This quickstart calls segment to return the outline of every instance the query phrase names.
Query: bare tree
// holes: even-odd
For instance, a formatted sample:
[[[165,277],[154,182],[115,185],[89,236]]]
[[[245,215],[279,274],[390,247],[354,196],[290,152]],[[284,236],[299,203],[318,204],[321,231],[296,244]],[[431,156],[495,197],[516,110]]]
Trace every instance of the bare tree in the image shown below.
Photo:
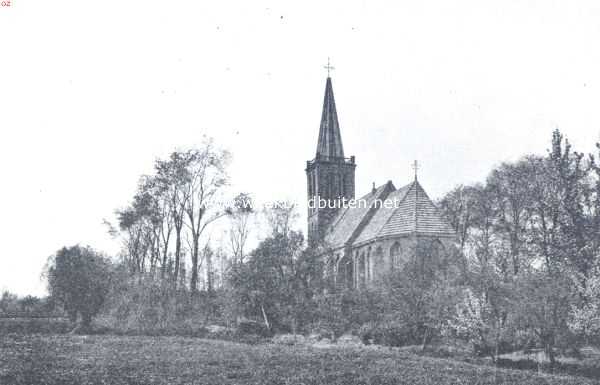
[[[230,221],[229,240],[234,263],[243,263],[245,254],[244,253],[244,248],[250,232],[250,221],[254,214],[253,202],[251,196],[246,193],[240,193],[234,200],[234,205],[226,211]]]
[[[186,205],[189,199],[189,191],[187,186],[191,177],[188,172],[188,166],[190,162],[189,154],[175,151],[171,154],[169,160],[156,160],[155,167],[157,174],[156,178],[160,190],[164,197],[165,202],[173,228],[175,232],[175,250],[174,254],[175,258],[174,265],[173,280],[177,283],[181,265],[183,231]],[[163,242],[167,239],[165,235]]]
[[[291,227],[297,219],[299,215],[296,209],[296,204],[288,201],[278,201],[263,209],[263,213],[273,235],[276,234],[281,234],[287,236],[291,230]]]
[[[191,234],[191,246],[190,251],[192,261],[190,287],[193,294],[197,291],[199,255],[199,246],[200,236],[208,225],[226,214],[226,210],[219,206],[216,200],[220,191],[228,182],[226,167],[230,157],[228,152],[214,147],[212,139],[207,139],[200,149],[188,151],[185,156],[189,161],[187,167],[186,194],[188,198],[184,209],[187,219],[185,223]],[[212,291],[212,281],[209,281],[207,289]]]

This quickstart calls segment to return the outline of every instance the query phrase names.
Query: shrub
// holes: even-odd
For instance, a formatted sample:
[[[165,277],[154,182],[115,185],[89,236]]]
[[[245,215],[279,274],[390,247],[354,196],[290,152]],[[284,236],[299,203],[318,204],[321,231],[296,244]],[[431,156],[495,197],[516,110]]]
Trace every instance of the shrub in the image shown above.
[[[369,344],[373,343],[378,345],[391,346],[397,347],[415,344],[419,343],[416,333],[407,325],[394,321],[388,321],[379,323],[369,322],[362,325],[357,331],[358,336],[364,344]]]
[[[23,334],[31,334],[35,333],[46,334],[61,334],[68,333],[73,328],[72,324],[65,319],[59,318],[4,318],[0,320],[0,335],[5,335],[10,333]]]
[[[360,326],[360,327],[357,332],[358,336],[365,345],[368,345],[375,342],[375,335],[377,332],[377,326],[376,324],[372,322],[368,322]]]
[[[238,331],[240,334],[251,335],[255,335],[263,337],[269,337],[273,334],[271,332],[264,324],[251,320],[243,319],[238,324]]]
[[[109,327],[119,334],[142,335],[177,335],[203,337],[209,333],[204,327],[207,320],[207,308],[205,298],[201,296],[192,297],[190,291],[184,288],[178,288],[171,282],[149,276],[143,277],[130,277],[125,273],[112,289],[108,301],[104,307],[103,314],[98,318],[97,323]]]

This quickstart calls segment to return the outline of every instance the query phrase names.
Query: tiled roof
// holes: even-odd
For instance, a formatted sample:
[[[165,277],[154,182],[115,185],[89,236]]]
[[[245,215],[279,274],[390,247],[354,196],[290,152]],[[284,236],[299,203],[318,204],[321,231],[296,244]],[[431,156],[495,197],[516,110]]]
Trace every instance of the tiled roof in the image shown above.
[[[378,236],[381,229],[388,221],[394,212],[394,210],[381,207],[375,214],[371,220],[361,232],[354,242],[356,244],[368,241]],[[402,202],[404,199],[411,186],[412,185],[407,185],[390,193],[386,199],[393,202],[395,201]]]
[[[369,211],[373,211],[370,207],[376,199],[383,200],[389,193],[396,188],[389,182],[380,186],[371,192],[358,199],[358,201],[365,201],[366,203],[356,207],[341,208],[332,221],[325,235],[325,241],[331,248],[336,248],[344,246],[359,229],[361,223],[368,217]]]
[[[317,148],[316,156],[333,157],[344,157],[344,153],[338,120],[331,79],[332,78],[328,77],[326,83],[325,93],[321,120]]]
[[[437,209],[419,183],[416,181],[411,184],[402,188],[409,188],[404,198],[399,207],[395,209],[383,227],[378,231],[377,236],[388,236],[409,234],[413,233],[429,235],[452,236],[456,233],[442,218]]]
[[[358,207],[341,209],[334,219],[326,235],[326,242],[333,248],[341,247],[349,243],[356,245],[381,237],[398,236],[414,234],[441,236],[454,236],[455,232],[442,218],[437,209],[419,183],[416,181],[396,190],[390,182],[377,188],[375,192],[370,193],[361,198],[367,202],[367,207]],[[390,209],[384,206],[378,206],[368,209],[376,199],[400,202]]]

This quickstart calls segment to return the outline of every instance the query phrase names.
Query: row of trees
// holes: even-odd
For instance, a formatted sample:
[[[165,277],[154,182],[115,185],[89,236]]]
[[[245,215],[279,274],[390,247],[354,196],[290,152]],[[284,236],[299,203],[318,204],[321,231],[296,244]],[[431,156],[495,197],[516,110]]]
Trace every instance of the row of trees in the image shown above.
[[[43,298],[29,295],[20,297],[10,291],[4,290],[0,296],[0,318],[7,317],[50,317],[54,315],[61,315],[57,311],[55,314],[55,304],[49,297]]]
[[[502,164],[491,172],[485,183],[457,187],[440,200],[439,207],[459,235],[456,250],[423,249],[403,270],[395,270],[374,289],[331,293],[323,274],[325,261],[321,250],[307,247],[303,234],[293,230],[297,213],[293,205],[283,203],[263,212],[269,229],[257,247],[248,254],[246,247],[254,213],[249,195],[240,193],[229,208],[218,204],[228,182],[226,170],[229,155],[207,140],[201,149],[174,153],[166,160],[156,160],[154,174],[143,178],[130,206],[118,212],[118,225],[110,230],[124,241],[122,259],[116,265],[84,248],[60,250],[49,265],[48,273],[52,296],[61,300],[69,314],[75,313],[67,302],[83,303],[77,310],[86,324],[104,298],[110,299],[103,309],[121,323],[166,328],[183,318],[193,323],[222,322],[250,318],[272,331],[309,332],[321,328],[335,336],[351,330],[368,340],[393,344],[426,343],[440,337],[467,339],[479,351],[496,359],[505,350],[542,346],[553,363],[556,348],[577,348],[581,343],[597,341],[600,331],[600,167],[596,156],[576,153],[557,130],[546,156],[529,155],[516,162]],[[229,249],[212,249],[203,234],[222,217],[228,224]],[[83,255],[100,274],[92,278],[77,262]],[[100,299],[65,292],[72,289],[93,289]],[[67,267],[77,270],[82,278],[59,278]],[[214,271],[220,271],[219,285],[215,285]],[[191,261],[190,272],[185,271],[185,260]],[[202,278],[206,283],[202,291],[198,284]]]
[[[230,208],[224,205],[225,188],[228,184],[227,166],[231,157],[228,152],[216,147],[212,140],[207,139],[199,149],[173,152],[167,160],[159,159],[155,161],[154,174],[142,177],[137,190],[129,207],[117,211],[118,227],[107,223],[112,234],[121,238],[124,245],[123,260],[132,274],[158,276],[190,289],[193,294],[199,291],[199,282],[203,277],[207,291],[213,290],[215,283],[214,270],[223,270],[225,259],[223,251],[216,252],[211,248],[209,238],[204,236],[208,227],[221,218],[227,217],[231,225],[229,236],[233,260],[242,261],[244,256],[244,248],[250,229],[250,217],[253,211],[252,202],[248,194],[238,194]],[[205,274],[200,277],[203,266]]]
[[[552,136],[552,146],[546,156],[529,155],[514,163],[504,163],[492,171],[484,184],[457,187],[440,201],[441,208],[458,233],[460,247],[468,262],[468,284],[455,316],[450,319],[448,324],[455,333],[493,352],[495,358],[502,347],[527,344],[542,345],[553,364],[555,359],[555,347],[575,347],[580,343],[595,337],[600,327],[598,307],[598,290],[600,238],[600,168],[594,155],[585,156],[574,151],[558,130]]]

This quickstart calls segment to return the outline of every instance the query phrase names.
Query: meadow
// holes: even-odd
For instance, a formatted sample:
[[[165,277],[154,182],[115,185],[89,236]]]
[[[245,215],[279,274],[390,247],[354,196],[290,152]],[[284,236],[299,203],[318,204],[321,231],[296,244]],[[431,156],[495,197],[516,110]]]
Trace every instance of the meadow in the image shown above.
[[[104,335],[82,336],[76,335],[6,334],[0,336],[0,385],[54,385],[123,384],[160,385],[279,384],[317,385],[323,384],[358,385],[408,384],[412,385],[439,384],[578,384],[600,384],[600,381],[576,376],[557,376],[529,371],[502,369],[439,358],[420,356],[403,350],[378,347],[337,347],[291,346],[268,343],[251,345],[224,341],[185,337],[118,336]]]

